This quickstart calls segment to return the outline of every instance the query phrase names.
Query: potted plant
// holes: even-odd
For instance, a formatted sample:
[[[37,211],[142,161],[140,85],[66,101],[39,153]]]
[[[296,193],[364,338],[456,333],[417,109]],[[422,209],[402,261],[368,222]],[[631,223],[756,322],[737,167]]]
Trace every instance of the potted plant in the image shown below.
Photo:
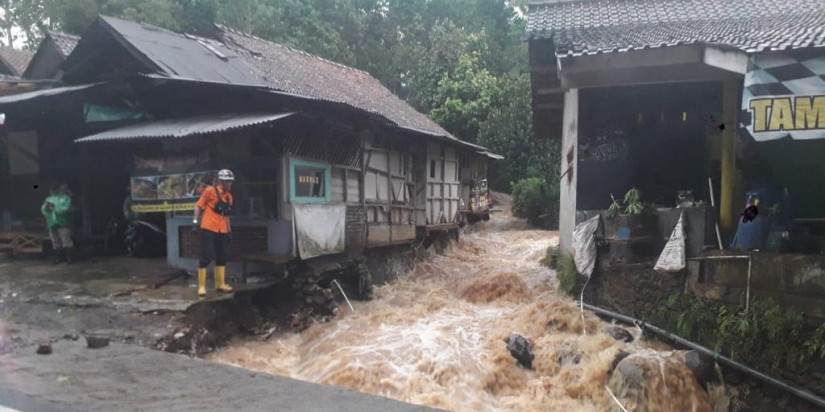
[[[632,188],[627,192],[623,198],[618,200],[611,195],[612,203],[605,213],[605,234],[608,239],[626,239],[643,237],[647,237],[652,234],[653,222],[651,218],[650,207],[642,199],[641,193],[637,188]]]

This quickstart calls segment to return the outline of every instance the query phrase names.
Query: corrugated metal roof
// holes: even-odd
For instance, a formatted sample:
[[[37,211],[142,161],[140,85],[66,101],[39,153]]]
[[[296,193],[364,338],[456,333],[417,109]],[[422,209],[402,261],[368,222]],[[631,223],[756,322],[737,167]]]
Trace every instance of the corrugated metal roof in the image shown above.
[[[530,4],[528,15],[527,37],[531,39],[552,39],[558,56],[574,56],[698,43],[731,46],[749,53],[765,51],[825,46],[825,1],[797,0],[581,0],[561,2],[556,1]]]
[[[0,110],[6,105],[13,104],[35,99],[63,94],[81,92],[106,85],[109,83],[92,83],[94,84],[89,84],[74,86],[59,87],[12,95],[0,97]]]
[[[219,82],[232,84],[265,86],[267,84],[261,80],[243,58],[220,42],[210,39],[174,32],[154,26],[105,16],[99,18],[138,52],[154,64],[163,72],[170,75],[198,80]]]
[[[275,121],[293,115],[294,111],[287,113],[254,113],[210,115],[173,119],[169,119],[145,122],[107,131],[75,140],[77,142],[88,142],[144,138],[175,138],[221,132],[233,129],[243,128]]]

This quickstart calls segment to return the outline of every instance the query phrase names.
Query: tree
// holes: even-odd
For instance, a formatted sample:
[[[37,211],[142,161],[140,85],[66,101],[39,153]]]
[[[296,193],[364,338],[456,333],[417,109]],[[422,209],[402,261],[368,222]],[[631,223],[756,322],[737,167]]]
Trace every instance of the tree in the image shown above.
[[[534,139],[533,135],[531,101],[529,74],[513,74],[503,78],[501,82],[501,103],[492,108],[486,120],[480,124],[479,143],[504,156],[504,160],[492,164],[490,186],[496,190],[508,191],[512,183],[524,178],[535,177],[542,177],[552,186],[557,185],[559,173],[559,147],[556,141]]]

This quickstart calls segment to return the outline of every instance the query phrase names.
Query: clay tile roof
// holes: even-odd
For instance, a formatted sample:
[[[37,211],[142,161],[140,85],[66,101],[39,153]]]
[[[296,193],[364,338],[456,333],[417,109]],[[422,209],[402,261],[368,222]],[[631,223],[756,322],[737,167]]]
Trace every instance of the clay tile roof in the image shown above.
[[[49,31],[48,35],[55,43],[58,47],[62,53],[64,57],[68,56],[73,50],[77,44],[80,39],[79,37],[70,35],[64,33],[53,31]]]
[[[102,16],[100,20],[117,33],[139,53],[153,63],[162,75],[202,81],[262,87],[312,98],[345,104],[383,117],[399,126],[456,139],[426,116],[420,113],[396,96],[368,73],[297,50],[227,28],[219,25],[212,39],[177,33],[146,24]]]
[[[29,51],[15,49],[8,47],[0,47],[0,59],[14,72],[10,75],[20,76],[25,70],[33,56],[33,53]]]
[[[734,47],[749,53],[762,51],[825,46],[825,1],[799,0],[547,0],[530,4],[528,14],[527,39],[553,39],[557,55],[580,55],[697,43],[707,43]]]
[[[244,58],[254,71],[265,83],[278,90],[347,104],[385,117],[398,125],[444,135],[450,135],[426,116],[420,113],[396,96],[368,73],[318,57],[314,55],[232,30],[224,27],[220,27],[224,43]]]

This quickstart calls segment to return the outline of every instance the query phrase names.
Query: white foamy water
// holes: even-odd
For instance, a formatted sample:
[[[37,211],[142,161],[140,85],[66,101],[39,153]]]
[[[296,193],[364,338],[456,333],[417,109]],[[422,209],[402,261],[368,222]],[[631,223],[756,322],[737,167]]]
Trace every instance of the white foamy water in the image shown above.
[[[555,272],[538,264],[548,247],[558,243],[555,232],[529,230],[523,222],[504,214],[475,227],[445,254],[419,264],[409,275],[392,284],[377,287],[374,302],[354,302],[356,313],[346,308],[331,323],[315,325],[301,333],[274,337],[268,342],[238,341],[208,356],[210,360],[313,382],[336,385],[410,402],[457,411],[591,411],[618,410],[606,391],[609,367],[619,350],[637,352],[646,349],[650,358],[669,357],[669,352],[657,352],[644,343],[621,344],[600,331],[605,323],[589,313],[584,317],[589,335],[583,336],[581,314],[570,298],[555,292]],[[695,384],[677,387],[663,380],[660,390],[669,392],[644,410],[687,410],[708,410],[707,397]],[[535,358],[532,371],[521,369],[507,351],[503,339],[511,333],[519,333],[532,341]],[[579,364],[562,364],[559,357],[571,351],[582,355]]]

